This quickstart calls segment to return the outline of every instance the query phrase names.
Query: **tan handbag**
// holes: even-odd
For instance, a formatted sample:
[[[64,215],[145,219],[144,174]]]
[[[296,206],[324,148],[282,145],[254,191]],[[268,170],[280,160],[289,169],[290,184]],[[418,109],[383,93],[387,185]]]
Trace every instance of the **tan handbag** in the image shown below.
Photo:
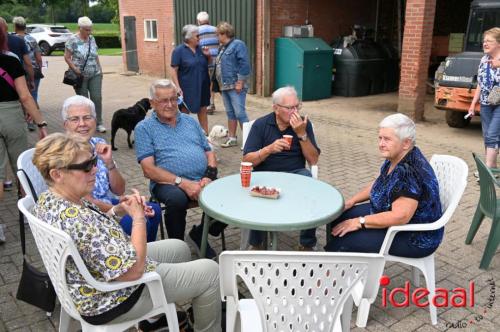
[[[500,103],[500,86],[496,85],[490,90],[488,97],[487,98],[488,103],[491,105],[499,105]]]

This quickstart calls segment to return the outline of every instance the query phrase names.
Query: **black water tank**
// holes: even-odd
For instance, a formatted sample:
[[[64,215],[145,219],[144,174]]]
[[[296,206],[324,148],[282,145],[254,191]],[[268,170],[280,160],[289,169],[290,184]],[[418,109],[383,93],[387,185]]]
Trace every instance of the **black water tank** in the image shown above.
[[[352,97],[383,93],[393,90],[397,85],[398,69],[393,65],[397,63],[397,57],[393,59],[388,49],[379,44],[369,40],[356,40],[353,44],[345,48],[339,47],[335,47],[334,54],[334,72],[332,88],[332,93],[336,95]]]

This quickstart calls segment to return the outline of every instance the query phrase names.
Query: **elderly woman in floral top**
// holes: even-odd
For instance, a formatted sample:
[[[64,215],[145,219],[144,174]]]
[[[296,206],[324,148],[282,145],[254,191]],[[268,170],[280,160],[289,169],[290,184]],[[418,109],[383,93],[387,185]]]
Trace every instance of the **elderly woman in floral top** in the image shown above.
[[[111,147],[104,139],[94,136],[96,131],[96,116],[94,103],[90,99],[77,95],[68,98],[64,101],[61,113],[66,133],[79,136],[91,144],[97,156],[97,166],[96,179],[93,191],[87,198],[94,204],[95,204],[103,211],[113,213],[112,206],[118,203],[117,195],[122,195],[125,190],[125,181],[113,160]],[[156,203],[148,203],[148,206],[155,211],[148,219],[147,228],[147,238],[148,242],[155,241],[157,236],[158,227],[161,221],[161,207]],[[120,219],[120,223],[125,232],[130,235],[132,227],[132,219],[127,215]]]
[[[133,219],[131,236],[126,235],[113,215],[104,212],[84,198],[93,190],[95,180],[97,159],[90,144],[78,137],[57,133],[47,137],[36,145],[33,161],[49,186],[49,190],[41,194],[33,213],[40,219],[70,235],[90,273],[98,280],[107,282],[136,280],[146,272],[155,271],[161,276],[166,299],[171,302],[183,303],[192,300],[195,319],[194,331],[221,331],[220,316],[221,305],[219,291],[218,266],[213,260],[204,259],[189,262],[191,254],[187,245],[182,241],[174,239],[146,243],[146,216],[144,198],[135,190],[133,194],[123,196],[119,204],[114,206],[114,213],[119,216],[129,213]],[[111,292],[100,292],[88,285],[71,260],[66,265],[68,286],[76,307],[83,319],[95,325],[121,321],[141,316],[150,310],[152,305],[150,293],[141,286],[135,286]]]

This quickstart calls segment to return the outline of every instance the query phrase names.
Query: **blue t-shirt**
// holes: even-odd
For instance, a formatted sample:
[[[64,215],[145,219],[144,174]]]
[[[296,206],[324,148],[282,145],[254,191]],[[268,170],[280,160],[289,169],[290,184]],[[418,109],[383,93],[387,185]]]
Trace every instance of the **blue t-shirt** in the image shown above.
[[[101,158],[97,158],[97,169],[95,183],[94,188],[92,194],[93,198],[107,203],[112,205],[112,200],[118,197],[112,192],[110,187],[109,172],[104,162]],[[92,137],[89,142],[95,150],[95,147],[98,143],[107,144],[105,140],[99,137]]]
[[[299,169],[304,168],[306,161],[301,148],[298,137],[290,125],[284,131],[280,131],[276,121],[275,113],[273,112],[256,120],[252,126],[245,144],[243,154],[254,152],[267,146],[286,135],[293,135],[291,149],[282,151],[282,152],[269,155],[265,160],[254,168],[255,171],[267,171],[290,172]],[[307,136],[320,154],[320,150],[317,145],[311,123],[309,120],[306,127]]]
[[[175,175],[195,181],[199,181],[204,176],[208,163],[206,152],[211,151],[211,149],[201,127],[196,120],[185,114],[178,112],[175,128],[159,121],[155,111],[150,117],[141,121],[135,128],[135,146],[137,159],[139,163],[144,159],[153,155],[156,166],[162,168]],[[156,183],[151,181],[152,188]]]
[[[24,60],[23,57],[24,55],[29,53],[28,49],[24,40],[18,36],[9,34],[8,37],[8,47],[10,51],[17,55],[17,56],[21,62],[22,65]]]
[[[439,194],[439,188],[438,181],[431,166],[425,157],[417,147],[414,147],[396,166],[391,173],[387,173],[390,167],[390,162],[386,160],[382,165],[380,175],[375,181],[370,192],[371,214],[386,212],[391,210],[393,201],[400,197],[406,197],[414,199],[418,201],[418,205],[416,210],[409,222],[410,224],[427,223],[431,223],[437,220],[442,216],[442,212]],[[410,244],[420,248],[436,248],[442,240],[444,228],[437,229],[439,230],[420,232],[413,232],[411,237]]]

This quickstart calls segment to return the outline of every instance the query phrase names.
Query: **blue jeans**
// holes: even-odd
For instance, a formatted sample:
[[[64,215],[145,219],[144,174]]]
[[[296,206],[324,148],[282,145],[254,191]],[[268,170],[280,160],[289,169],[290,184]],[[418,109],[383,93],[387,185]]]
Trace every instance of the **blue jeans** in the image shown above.
[[[152,207],[155,213],[153,217],[147,218],[147,242],[151,242],[156,241],[157,234],[159,225],[161,221],[162,215],[162,211],[160,205],[156,203],[148,202],[148,206]],[[132,219],[130,215],[126,215],[120,219],[120,224],[123,230],[129,235],[131,235],[132,227]],[[117,199],[113,199],[111,204],[118,204],[119,201]]]
[[[238,120],[240,124],[244,123],[249,121],[245,108],[247,89],[242,89],[240,93],[237,93],[235,89],[225,90],[221,92],[225,109],[229,120]]]
[[[41,79],[34,79],[35,89],[31,91],[30,92],[30,93],[37,104],[38,102],[38,92]]]
[[[350,252],[375,253],[379,252],[385,237],[387,229],[361,229],[346,234],[342,237],[334,237],[333,240],[329,241],[325,247],[325,251],[336,252]],[[388,254],[397,256],[415,258],[425,257],[433,253],[438,248],[429,248],[423,249],[410,244],[410,238],[414,232],[400,232],[396,234]],[[357,205],[346,211],[332,223],[332,228],[344,220],[370,215],[370,203]]]
[[[484,105],[480,104],[480,114],[485,147],[489,148],[498,149],[500,141],[500,105]]]
[[[300,233],[300,239],[299,241],[302,246],[311,248],[315,246],[317,242],[316,233],[316,227],[311,229],[303,230]],[[249,234],[249,245],[256,246],[262,244],[264,240],[264,231],[259,231],[251,230]],[[304,168],[303,169],[299,169],[288,172],[289,173],[297,174],[311,177],[312,175],[308,169]]]

